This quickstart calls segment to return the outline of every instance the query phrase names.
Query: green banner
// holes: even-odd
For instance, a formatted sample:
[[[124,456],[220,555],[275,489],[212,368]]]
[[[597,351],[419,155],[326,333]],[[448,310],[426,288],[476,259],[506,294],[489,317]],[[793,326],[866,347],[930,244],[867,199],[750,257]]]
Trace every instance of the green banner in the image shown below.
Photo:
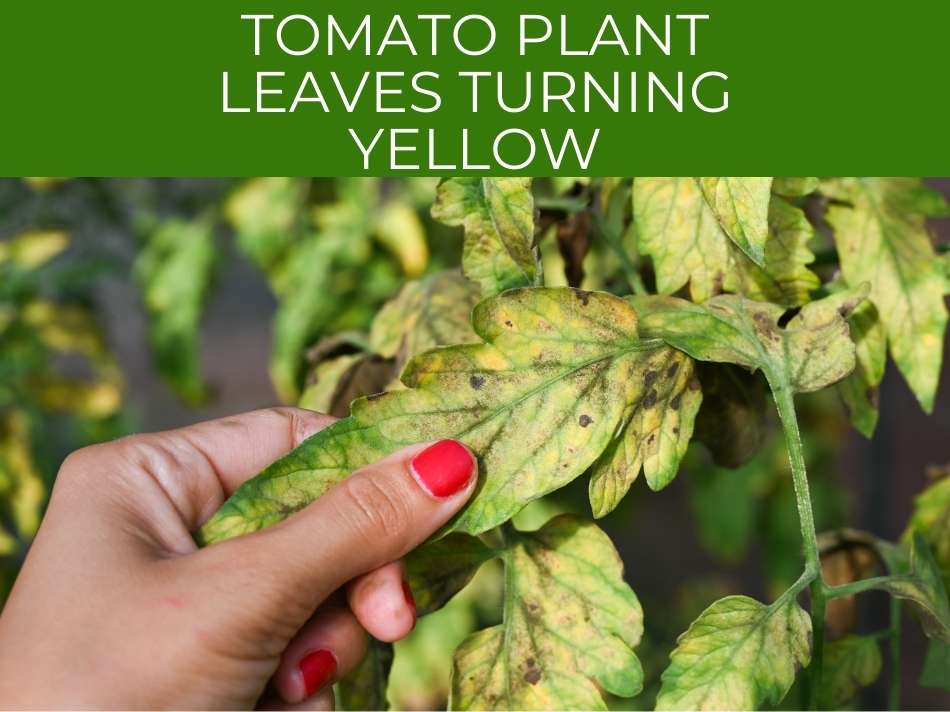
[[[912,0],[897,6],[848,0],[744,1],[528,2],[405,0],[399,3],[243,1],[132,3],[109,0],[58,2],[7,2],[0,20],[0,72],[3,89],[1,172],[7,175],[287,175],[488,174],[704,175],[945,174],[950,168],[945,86],[950,3]]]

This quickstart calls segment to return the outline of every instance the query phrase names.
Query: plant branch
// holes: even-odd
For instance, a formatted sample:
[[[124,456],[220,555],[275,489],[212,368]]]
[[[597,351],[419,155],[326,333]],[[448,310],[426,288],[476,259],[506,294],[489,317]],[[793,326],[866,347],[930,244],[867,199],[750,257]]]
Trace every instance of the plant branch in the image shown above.
[[[835,586],[825,586],[824,591],[826,599],[831,599],[858,594],[877,587],[888,581],[893,581],[894,577],[890,576],[879,576]]]
[[[805,559],[805,570],[799,581],[803,583],[807,581],[810,587],[813,648],[808,681],[810,707],[815,709],[820,688],[823,664],[826,587],[821,577],[820,556],[800,433],[794,403],[794,396],[790,387],[784,383],[776,387],[775,379],[769,379],[773,386],[773,394],[784,432],[792,474]]]

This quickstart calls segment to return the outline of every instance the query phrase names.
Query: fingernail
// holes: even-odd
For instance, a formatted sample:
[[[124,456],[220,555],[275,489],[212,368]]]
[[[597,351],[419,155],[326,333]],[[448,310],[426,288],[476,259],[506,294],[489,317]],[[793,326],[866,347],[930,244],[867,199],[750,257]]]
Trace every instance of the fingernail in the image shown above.
[[[405,601],[412,613],[414,619],[416,618],[417,610],[413,594],[409,583],[404,579],[402,582],[402,588]]]
[[[333,676],[337,667],[337,660],[331,651],[323,649],[309,653],[299,662],[298,666],[303,678],[306,697],[310,697],[316,692],[326,686]]]
[[[442,440],[416,455],[411,462],[411,467],[418,480],[429,493],[438,498],[449,497],[464,489],[471,479],[475,464],[472,456],[466,448],[455,440]]]

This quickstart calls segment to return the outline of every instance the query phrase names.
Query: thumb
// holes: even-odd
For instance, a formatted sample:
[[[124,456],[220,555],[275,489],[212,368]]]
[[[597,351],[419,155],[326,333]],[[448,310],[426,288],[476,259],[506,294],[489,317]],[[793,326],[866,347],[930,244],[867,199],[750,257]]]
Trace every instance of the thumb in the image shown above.
[[[350,580],[404,556],[445,524],[467,501],[475,488],[477,467],[475,458],[465,446],[452,439],[431,444],[415,445],[399,451],[349,476],[307,507],[281,523],[257,533],[209,547],[201,553],[226,558],[231,564],[256,573],[248,578],[269,591],[244,591],[258,600],[278,601],[283,610],[297,609],[304,620],[327,596]],[[288,601],[278,594],[277,588],[294,598]]]

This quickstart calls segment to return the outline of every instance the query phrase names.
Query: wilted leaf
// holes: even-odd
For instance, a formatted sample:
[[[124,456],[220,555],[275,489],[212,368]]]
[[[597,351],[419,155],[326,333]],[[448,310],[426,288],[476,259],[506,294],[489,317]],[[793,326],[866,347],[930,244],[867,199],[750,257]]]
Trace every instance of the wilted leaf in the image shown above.
[[[615,508],[643,469],[648,486],[655,491],[665,488],[676,475],[692,435],[694,420],[702,399],[700,385],[693,373],[693,361],[683,353],[668,347],[645,354],[627,382],[626,409],[621,422],[621,428],[592,468],[589,495],[594,517],[603,517]]]
[[[473,313],[473,327],[485,343],[435,349],[411,360],[401,377],[408,388],[355,402],[352,417],[332,425],[243,485],[201,531],[200,537],[207,543],[264,528],[304,506],[354,470],[406,445],[446,438],[459,439],[471,448],[478,458],[480,479],[476,494],[452,524],[452,528],[477,535],[507,520],[527,503],[570,482],[589,467],[613,438],[629,405],[628,398],[645,387],[644,365],[658,345],[638,339],[636,313],[627,302],[611,295],[560,288],[511,290],[478,305]]]
[[[880,673],[882,664],[879,644],[874,637],[848,636],[829,643],[825,646],[820,690],[818,694],[819,709],[834,710],[842,709],[856,698],[861,688],[871,685],[877,678]]]
[[[359,665],[336,685],[336,700],[338,709],[347,710],[388,710],[387,688],[390,671],[393,663],[393,645],[370,638],[367,653]]]
[[[641,331],[645,337],[660,338],[698,360],[735,364],[752,369],[761,369],[773,388],[786,387],[795,392],[816,391],[841,379],[854,370],[855,348],[845,319],[864,298],[867,287],[834,295],[807,305],[785,325],[780,325],[785,310],[774,304],[754,302],[738,296],[726,295],[711,299],[701,305],[670,297],[631,297],[640,319]]]
[[[939,376],[948,314],[943,300],[948,287],[926,229],[926,217],[946,214],[947,206],[939,195],[927,189],[915,178],[848,178],[826,182],[822,188],[824,193],[847,204],[831,203],[826,217],[833,228],[842,272],[849,285],[871,282],[870,299],[876,307],[887,335],[891,354],[925,411],[932,411]]]
[[[878,541],[878,548],[891,575],[874,587],[886,591],[895,597],[909,601],[919,615],[925,634],[930,637],[950,644],[950,605],[939,568],[922,533],[915,532],[912,539],[909,555],[900,546]]]
[[[496,557],[500,552],[489,547],[476,537],[455,533],[428,543],[410,553],[405,559],[408,581],[414,596],[418,614],[426,615],[439,609],[468,584],[483,563]]]
[[[135,277],[141,289],[150,320],[149,339],[159,372],[183,398],[193,403],[201,402],[207,395],[201,372],[199,346],[199,330],[205,297],[209,287],[215,260],[215,246],[211,223],[204,220],[189,222],[171,220],[160,225],[149,237],[137,257],[134,266]]]
[[[361,354],[350,354],[332,358],[319,364],[313,371],[311,375],[312,382],[306,388],[298,404],[299,407],[343,418],[349,415],[351,402],[359,398],[381,392],[391,383],[395,374],[394,364],[375,355]]]
[[[435,347],[471,343],[476,343],[480,340],[471,327],[471,313],[479,299],[477,286],[465,278],[457,271],[447,271],[407,283],[395,298],[385,304],[373,321],[370,331],[369,344],[373,351],[387,358],[395,357],[397,361],[397,373],[413,357]]]
[[[704,198],[723,229],[729,237],[752,261],[761,266],[765,265],[765,247],[768,235],[767,219],[771,194],[772,178],[758,177],[749,178],[727,177],[705,177],[696,179],[702,191]]]
[[[727,364],[699,363],[697,373],[702,388],[703,402],[696,419],[695,439],[703,443],[711,453],[715,463],[723,467],[736,468],[745,464],[759,452],[768,427],[767,390],[763,379],[738,367]]]
[[[919,683],[922,687],[938,688],[950,691],[950,644],[937,640],[930,640]]]
[[[807,614],[793,601],[769,607],[746,596],[731,596],[713,603],[677,641],[677,646],[671,655],[671,663],[662,676],[662,684],[657,700],[657,709],[734,710],[756,709],[764,704],[778,705],[794,682],[797,668],[808,664],[810,657],[811,624]]]
[[[451,226],[464,226],[465,236],[462,263],[464,275],[480,285],[483,298],[491,297],[509,288],[540,285],[541,277],[534,240],[534,202],[531,193],[531,180],[527,178],[464,178],[446,179],[439,186],[436,201],[432,209],[433,217]]]
[[[66,233],[61,231],[31,231],[0,242],[0,264],[9,261],[21,269],[26,270],[35,269],[45,264],[65,250],[69,244],[69,239]]]
[[[820,182],[818,178],[814,177],[774,177],[772,185],[772,192],[778,195],[789,197],[801,197],[815,192],[819,188]]]
[[[601,690],[627,698],[642,690],[642,668],[633,650],[642,636],[642,611],[633,591],[623,581],[622,563],[608,537],[592,524],[564,514],[536,532],[510,532],[505,553],[506,585],[503,623],[470,636],[456,651],[453,665],[451,709],[606,709]]]
[[[807,245],[813,236],[813,230],[802,211],[781,198],[772,198],[768,205],[767,228],[770,232],[765,244],[762,265],[758,266],[731,242],[707,204],[697,183],[691,178],[636,178],[633,190],[634,215],[640,249],[653,258],[658,290],[661,294],[673,294],[689,282],[691,300],[700,302],[724,292],[739,293],[751,298],[795,306],[808,302],[810,292],[819,285],[818,277],[806,267],[815,259]]]

